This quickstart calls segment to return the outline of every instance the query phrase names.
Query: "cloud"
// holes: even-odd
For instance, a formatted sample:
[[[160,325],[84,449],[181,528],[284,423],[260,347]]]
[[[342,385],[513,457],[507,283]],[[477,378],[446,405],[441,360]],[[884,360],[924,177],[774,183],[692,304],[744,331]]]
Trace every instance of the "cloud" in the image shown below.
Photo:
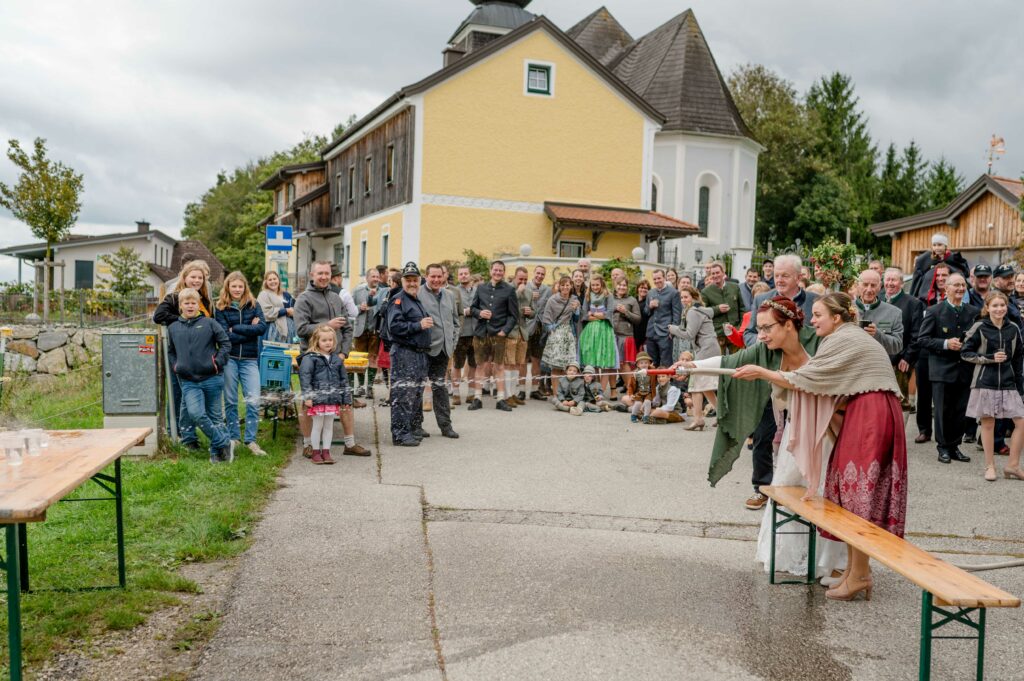
[[[300,141],[305,133],[326,133],[353,114],[365,115],[392,92],[439,69],[446,40],[473,8],[469,2],[316,0],[298,5],[259,0],[87,3],[53,0],[43,3],[0,3],[0,139],[46,137],[51,154],[86,175],[81,230],[126,231],[142,217],[171,232],[181,227],[184,208],[214,183],[217,173]],[[1012,177],[1024,170],[1024,90],[1017,85],[1020,60],[1017,45],[1024,32],[1024,4],[1016,0],[953,1],[939,5],[923,0],[826,3],[809,0],[779,0],[770,3],[700,0],[691,4],[723,74],[746,62],[764,63],[805,90],[821,75],[837,70],[852,75],[873,135],[882,149],[891,140],[901,147],[914,138],[929,159],[944,154],[970,181],[984,170],[984,152],[992,132],[1006,137],[1008,152],[996,170]],[[666,0],[536,0],[528,7],[566,29],[603,3],[636,38],[665,22],[688,5]],[[0,241],[8,244],[31,239],[6,213],[0,212]],[[15,168],[0,158],[0,181],[14,181]],[[10,258],[0,257],[0,279],[10,278]]]

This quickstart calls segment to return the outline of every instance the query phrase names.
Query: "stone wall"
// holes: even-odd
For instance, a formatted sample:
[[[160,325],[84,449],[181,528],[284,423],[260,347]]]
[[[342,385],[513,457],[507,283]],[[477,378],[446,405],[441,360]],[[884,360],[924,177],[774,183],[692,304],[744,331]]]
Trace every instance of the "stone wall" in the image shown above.
[[[76,326],[58,326],[46,328],[35,326],[12,326],[12,334],[8,337],[4,359],[4,373],[8,375],[15,373],[38,375],[61,375],[92,362],[99,362],[102,346],[102,333],[138,333],[139,329],[119,329],[80,328]]]

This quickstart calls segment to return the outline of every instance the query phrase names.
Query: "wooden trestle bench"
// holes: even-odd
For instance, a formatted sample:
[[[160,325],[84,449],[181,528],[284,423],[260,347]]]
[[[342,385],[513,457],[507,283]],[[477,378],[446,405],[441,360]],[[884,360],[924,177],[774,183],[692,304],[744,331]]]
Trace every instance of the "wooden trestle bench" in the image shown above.
[[[804,502],[805,488],[762,486],[761,491],[772,501],[772,531],[770,583],[814,583],[816,528],[821,528],[908,579],[923,590],[920,635],[919,680],[930,680],[932,639],[968,638],[977,640],[977,680],[983,679],[986,608],[995,607],[1020,607],[1020,599],[892,534],[827,500],[818,497]],[[807,581],[798,582],[775,582],[775,540],[780,528],[790,523],[796,523],[807,527],[809,548]],[[933,636],[934,630],[955,621],[975,630],[976,636]]]

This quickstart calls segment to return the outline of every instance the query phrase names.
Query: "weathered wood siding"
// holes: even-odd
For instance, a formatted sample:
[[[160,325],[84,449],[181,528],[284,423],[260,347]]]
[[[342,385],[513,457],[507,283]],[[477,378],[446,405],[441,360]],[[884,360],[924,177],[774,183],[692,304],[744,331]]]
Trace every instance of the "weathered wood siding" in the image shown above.
[[[300,231],[319,231],[330,228],[330,197],[328,193],[324,194],[303,205],[295,208],[298,215],[297,229]]]
[[[957,227],[941,223],[896,234],[892,242],[892,262],[908,272],[912,270],[915,258],[924,251],[930,249],[932,236],[939,231],[949,236],[951,251],[1015,249],[1024,238],[1024,224],[1017,209],[991,193],[987,193],[960,215]]]
[[[414,139],[414,107],[409,106],[383,122],[336,157],[329,160],[327,176],[330,184],[331,225],[336,228],[382,210],[411,201]],[[394,145],[393,182],[386,183],[388,145]],[[367,156],[372,159],[370,190],[365,192],[365,168]],[[349,196],[349,168],[354,168],[353,178],[354,186],[350,201]]]

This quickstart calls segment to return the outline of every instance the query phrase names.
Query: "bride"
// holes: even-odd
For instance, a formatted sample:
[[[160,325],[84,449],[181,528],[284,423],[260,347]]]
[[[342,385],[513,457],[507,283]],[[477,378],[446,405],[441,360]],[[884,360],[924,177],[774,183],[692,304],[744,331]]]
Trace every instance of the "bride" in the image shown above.
[[[734,368],[750,365],[776,370],[795,371],[811,359],[807,347],[813,352],[817,339],[813,331],[804,327],[804,313],[792,300],[780,296],[764,302],[757,311],[758,344],[732,355],[682,363],[685,368]],[[709,478],[713,485],[730,469],[738,455],[740,444],[756,425],[747,414],[760,415],[769,396],[768,383],[742,381],[742,372],[738,376],[721,378],[719,394],[719,426]],[[789,446],[794,434],[794,425],[790,416],[790,391],[772,386],[770,396],[778,427],[775,442],[776,457],[772,486],[808,486],[808,482]],[[805,533],[776,535],[776,570],[806,577],[808,560],[808,539]],[[821,577],[823,585],[832,586],[839,578],[839,572],[845,568],[846,552],[844,544],[819,537],[816,546],[816,577]],[[761,523],[755,557],[769,570],[771,555],[772,517],[771,507],[766,507]],[[818,497],[822,494],[833,438],[825,437],[819,470],[812,475]]]

